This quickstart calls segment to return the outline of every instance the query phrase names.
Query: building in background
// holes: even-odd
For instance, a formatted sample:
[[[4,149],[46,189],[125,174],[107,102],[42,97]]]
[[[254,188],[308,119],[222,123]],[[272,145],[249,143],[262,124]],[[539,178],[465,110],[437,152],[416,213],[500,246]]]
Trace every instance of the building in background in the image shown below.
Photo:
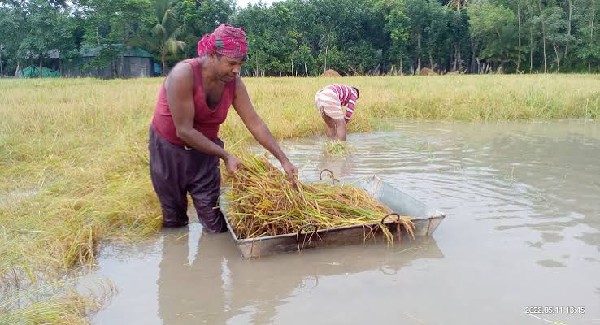
[[[61,67],[60,71],[62,77],[92,77],[104,79],[123,78],[150,77],[155,75],[153,57],[150,53],[143,49],[137,48],[124,47],[120,45],[114,45],[108,48],[83,46],[80,52],[80,57],[67,60],[61,60]]]

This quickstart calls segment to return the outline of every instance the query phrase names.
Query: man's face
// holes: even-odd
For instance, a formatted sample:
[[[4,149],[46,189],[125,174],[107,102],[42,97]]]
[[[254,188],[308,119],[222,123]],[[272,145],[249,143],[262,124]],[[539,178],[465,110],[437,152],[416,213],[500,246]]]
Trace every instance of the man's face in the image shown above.
[[[229,82],[233,80],[240,74],[242,65],[243,64],[243,60],[234,59],[226,56],[217,56],[216,63],[216,68],[217,74],[220,80],[224,82]]]

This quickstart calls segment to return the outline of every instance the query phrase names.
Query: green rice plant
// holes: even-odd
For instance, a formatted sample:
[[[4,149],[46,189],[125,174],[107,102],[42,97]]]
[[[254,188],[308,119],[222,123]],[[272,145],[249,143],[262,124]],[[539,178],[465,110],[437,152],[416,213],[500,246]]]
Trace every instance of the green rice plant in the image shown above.
[[[343,156],[351,152],[352,150],[351,145],[346,141],[332,140],[330,141],[326,141],[325,144],[325,151],[328,155],[337,156]]]

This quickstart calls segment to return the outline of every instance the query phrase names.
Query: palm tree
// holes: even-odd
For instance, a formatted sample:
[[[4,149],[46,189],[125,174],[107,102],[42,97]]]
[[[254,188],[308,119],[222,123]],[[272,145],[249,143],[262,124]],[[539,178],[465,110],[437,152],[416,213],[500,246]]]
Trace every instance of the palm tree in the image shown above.
[[[169,54],[175,54],[179,51],[184,49],[186,43],[177,39],[183,30],[182,26],[178,26],[172,7],[173,2],[170,0],[156,0],[155,4],[156,16],[158,21],[152,29],[152,35],[151,42],[153,43],[153,47],[160,53],[162,65],[162,72],[164,76],[166,73],[166,56]]]

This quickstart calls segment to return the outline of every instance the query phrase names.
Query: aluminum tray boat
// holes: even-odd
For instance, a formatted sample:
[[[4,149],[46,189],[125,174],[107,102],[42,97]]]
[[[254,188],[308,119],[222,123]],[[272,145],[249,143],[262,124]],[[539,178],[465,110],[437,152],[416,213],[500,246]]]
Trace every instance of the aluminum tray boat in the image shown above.
[[[244,239],[239,238],[232,227],[227,216],[227,202],[224,196],[228,189],[224,189],[220,199],[222,211],[225,217],[229,231],[233,238],[243,257],[248,258],[261,257],[281,253],[321,247],[377,243],[387,243],[378,223],[349,226],[326,229],[312,229],[308,227],[301,229],[296,233],[273,236],[267,236]],[[381,203],[389,208],[398,215],[410,216],[415,226],[414,238],[430,237],[445,217],[445,214],[437,210],[428,208],[424,203],[414,198],[382,180],[377,175],[372,176],[343,180],[341,184],[349,184],[364,190]],[[404,229],[399,228],[397,222],[390,221],[384,223],[394,235],[397,244],[398,229],[400,229],[403,242],[408,241],[409,236]]]

